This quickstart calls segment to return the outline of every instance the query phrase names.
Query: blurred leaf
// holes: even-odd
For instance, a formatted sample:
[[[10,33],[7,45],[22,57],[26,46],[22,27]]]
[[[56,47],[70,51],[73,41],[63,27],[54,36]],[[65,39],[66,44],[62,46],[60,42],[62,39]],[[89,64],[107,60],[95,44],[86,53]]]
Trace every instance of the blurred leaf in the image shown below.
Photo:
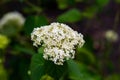
[[[0,64],[0,80],[7,80],[7,73],[5,69],[1,63]]]
[[[27,7],[29,6],[25,7],[24,6],[23,10],[25,13],[29,13],[28,14],[37,12],[38,13],[42,12],[42,9],[39,7]]]
[[[18,70],[20,77],[21,75],[21,80],[31,80],[28,78],[30,78],[28,74],[29,66],[29,62],[30,60],[26,58],[21,58],[19,63],[18,66],[19,64],[18,68],[19,66]]]
[[[35,51],[33,49],[24,47],[19,45],[17,45],[13,48],[16,50],[27,54],[34,55],[35,53]]]
[[[93,41],[92,37],[88,36],[85,36],[84,39],[86,40],[84,45],[83,48],[85,48],[90,51],[93,52],[94,48],[93,45]]]
[[[111,0],[96,0],[97,4],[101,7],[103,7],[107,5],[110,1]]]
[[[120,80],[120,74],[113,74],[111,75],[110,75],[106,78],[104,79],[107,80]]]
[[[68,70],[70,78],[72,80],[102,80],[99,78],[101,77],[96,74],[94,74],[90,72],[89,71],[85,65],[78,63],[72,60],[68,60],[67,62],[68,64],[68,68],[69,72]]]
[[[17,56],[19,55],[15,56],[17,55],[13,55],[6,58],[8,58],[6,61],[7,64],[8,62],[7,67],[8,65],[7,70],[7,72],[10,74],[8,78],[10,78],[7,80],[31,80],[27,77],[26,69],[27,71],[30,61],[29,57],[25,56]],[[28,78],[29,79],[22,79],[24,78]],[[22,74],[21,75],[21,73],[22,73]]]
[[[10,41],[8,37],[4,35],[1,35],[0,33],[0,49],[5,49],[8,45]]]
[[[7,23],[1,28],[3,29],[0,29],[0,33],[1,33],[7,36],[11,37],[17,35],[20,30],[18,24],[17,25],[14,21],[14,24],[13,22],[9,23],[11,22]]]
[[[36,11],[34,8],[26,7],[24,7],[23,10],[25,13],[32,13]]]
[[[110,60],[107,61],[106,59],[107,64],[106,62],[107,68],[107,70],[110,72],[108,73],[113,73],[115,68],[114,63]]]
[[[72,9],[64,13],[59,16],[58,15],[57,21],[60,22],[68,22],[73,23],[78,21],[82,19],[81,12],[77,9]]]
[[[78,53],[76,57],[76,59],[79,59],[77,60],[82,61],[86,63],[87,64],[94,64],[95,62],[95,57],[92,52],[91,52],[88,50],[84,48],[77,48],[77,53]]]
[[[26,34],[30,35],[30,34],[36,26],[37,27],[38,27],[48,24],[48,22],[45,16],[30,16],[26,19],[25,23],[24,30]]]
[[[57,0],[58,8],[60,9],[64,9],[68,8],[68,6],[76,5],[74,4],[76,3],[75,0]]]
[[[77,2],[82,2],[84,0],[74,0]]]
[[[74,0],[67,0],[69,5],[73,6],[74,4],[75,6],[76,1]]]
[[[120,0],[114,0],[117,2],[115,3],[120,3]]]
[[[57,0],[57,2],[59,9],[66,9],[68,6],[67,0]]]
[[[44,64],[45,60],[43,59],[43,55],[41,54],[37,54],[33,55],[33,56],[31,60],[31,68],[30,66],[31,70],[31,80],[40,80],[40,78],[44,75],[45,69]]]
[[[83,17],[84,16],[87,18],[93,18],[95,15],[97,11],[98,10],[96,6],[91,6],[93,7],[87,7],[83,13]]]

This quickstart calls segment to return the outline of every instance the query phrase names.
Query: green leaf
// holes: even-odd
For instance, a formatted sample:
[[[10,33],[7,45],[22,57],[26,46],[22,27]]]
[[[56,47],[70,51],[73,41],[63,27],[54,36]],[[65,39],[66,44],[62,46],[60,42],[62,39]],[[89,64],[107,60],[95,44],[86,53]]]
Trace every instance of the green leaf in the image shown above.
[[[14,46],[14,49],[21,52],[28,54],[33,55],[36,53],[33,49],[24,47],[24,46],[23,46],[18,45]]]
[[[23,8],[24,13],[30,14],[38,12],[36,13],[38,13],[42,12],[42,8],[41,7],[31,6],[27,6]]]
[[[47,74],[54,78],[56,80],[57,80],[62,77],[62,76],[67,69],[66,68],[66,64],[62,65],[57,65],[55,64],[51,61],[44,60],[43,56],[44,55],[40,53],[38,54],[33,55],[31,62],[31,80],[40,80],[43,75]]]
[[[93,18],[97,12],[98,10],[99,9],[95,6],[91,6],[93,7],[87,7],[83,13],[83,16],[87,18]]]
[[[85,48],[90,51],[93,52],[94,49],[93,44],[93,39],[89,36],[85,36],[84,39],[86,40],[84,46],[81,48]]]
[[[50,61],[46,61],[45,64],[45,68],[46,74],[50,75],[52,77],[56,80],[59,80],[64,74],[67,70],[67,66],[65,62],[64,65],[57,65]],[[49,66],[48,67],[48,65],[49,65]]]
[[[82,48],[78,47],[77,46],[76,52],[77,54],[76,59],[80,61],[85,63],[86,64],[95,64],[96,63],[96,59],[93,51],[94,51],[93,45],[93,41],[91,37],[87,36],[85,36],[85,39],[86,41],[83,47]]]
[[[120,0],[114,0],[117,2],[115,3],[120,3]]]
[[[0,80],[8,80],[7,77],[8,79],[7,72],[2,64],[0,62]]]
[[[79,80],[82,76],[82,74],[80,70],[79,71],[79,66],[77,65],[78,64],[73,61],[74,60],[69,60],[67,61],[68,65],[69,75],[71,79],[75,80]]]
[[[21,80],[30,80],[30,78],[28,74],[29,66],[29,59],[25,58],[20,57],[22,58],[20,59],[18,65],[17,63],[18,67],[18,73],[21,77]]]
[[[61,9],[66,9],[68,6],[67,0],[57,0],[58,8]]]
[[[15,36],[19,33],[20,29],[20,27],[21,27],[23,26],[18,25],[18,23],[14,21],[10,21],[8,22],[2,26],[1,30],[0,28],[0,33],[1,33],[7,36],[11,37]]]
[[[41,47],[38,49],[38,53],[43,54],[44,52],[44,47]]]
[[[82,19],[81,12],[77,9],[72,9],[64,13],[59,16],[58,15],[57,21],[60,22],[68,22],[72,23],[77,22]]]
[[[25,23],[24,28],[25,33],[29,35],[30,35],[30,34],[36,26],[37,27],[38,27],[48,24],[48,22],[45,16],[30,16],[26,19]]]
[[[97,4],[101,7],[103,7],[107,5],[110,1],[111,0],[96,0]]]
[[[113,75],[109,75],[109,76],[104,79],[106,80],[120,80],[120,74],[111,74]]]
[[[45,69],[44,64],[45,60],[43,59],[43,55],[41,54],[37,54],[33,55],[33,56],[31,60],[31,68],[30,66],[31,70],[31,80],[40,80],[40,79],[45,73]]]
[[[69,7],[70,6],[75,5],[76,1],[75,3],[75,0],[57,0],[58,8],[61,9],[65,9]]]
[[[96,61],[94,54],[88,50],[84,48],[77,48],[77,54],[76,59],[87,64],[94,64]]]
[[[76,2],[75,0],[67,0],[69,5],[73,6],[72,5],[74,6]]]
[[[86,66],[82,64],[76,62],[72,60],[68,60],[67,62],[68,64],[68,68],[69,76],[71,80],[101,80],[99,76],[94,74],[88,70]]]

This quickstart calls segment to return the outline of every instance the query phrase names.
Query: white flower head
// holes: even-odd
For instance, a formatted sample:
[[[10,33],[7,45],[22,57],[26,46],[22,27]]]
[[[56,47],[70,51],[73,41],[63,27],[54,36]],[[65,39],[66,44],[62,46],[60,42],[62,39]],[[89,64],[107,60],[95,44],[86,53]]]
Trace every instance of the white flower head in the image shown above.
[[[118,36],[117,32],[116,32],[112,30],[109,30],[105,32],[105,38],[109,41],[114,42],[118,40]]]
[[[10,12],[6,14],[5,14],[1,20],[0,21],[0,28],[3,28],[5,26],[3,25],[10,24],[15,24],[20,27],[22,27],[25,21],[25,19],[22,15],[21,13],[17,12]]]
[[[50,25],[39,27],[41,28],[34,28],[33,32],[31,34],[31,40],[34,41],[33,45],[37,47],[37,46],[42,45],[40,46],[44,46],[44,50],[43,57],[44,59],[53,61],[55,64],[59,65],[63,65],[64,61],[66,60],[73,59],[75,55],[75,49],[78,44],[81,48],[82,47],[85,41],[83,40],[83,36],[82,34],[77,32],[78,31],[75,31],[67,25],[60,23],[51,23]]]

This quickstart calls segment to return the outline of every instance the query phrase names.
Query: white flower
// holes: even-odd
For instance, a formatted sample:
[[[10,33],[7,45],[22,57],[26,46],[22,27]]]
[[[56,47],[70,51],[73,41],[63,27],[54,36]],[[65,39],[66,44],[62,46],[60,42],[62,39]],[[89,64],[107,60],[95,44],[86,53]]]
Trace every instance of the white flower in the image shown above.
[[[16,24],[20,27],[22,27],[25,21],[25,18],[20,14],[22,13],[16,12],[10,12],[6,14],[5,14],[1,20],[0,21],[0,28],[4,27],[4,25],[9,24]]]
[[[83,40],[83,36],[82,34],[77,32],[78,31],[75,31],[67,25],[60,23],[51,23],[50,25],[39,27],[41,28],[35,28],[31,34],[31,40],[34,41],[33,45],[36,46],[36,47],[42,45],[40,46],[44,46],[45,49],[44,50],[43,58],[47,60],[51,60],[52,61],[56,64],[59,65],[63,65],[64,61],[66,60],[73,59],[75,56],[75,49],[78,44],[81,48],[82,47],[85,41]]]
[[[105,32],[105,38],[109,41],[114,42],[118,40],[118,35],[115,31],[111,30],[109,30]]]

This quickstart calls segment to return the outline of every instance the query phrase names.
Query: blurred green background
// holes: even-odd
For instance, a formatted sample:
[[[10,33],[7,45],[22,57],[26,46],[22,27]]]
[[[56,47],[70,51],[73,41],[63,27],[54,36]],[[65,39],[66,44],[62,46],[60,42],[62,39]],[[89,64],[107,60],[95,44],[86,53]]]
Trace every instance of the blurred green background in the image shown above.
[[[33,55],[37,53],[41,53],[41,49],[37,50],[34,46],[33,48],[32,42],[30,36],[33,29],[33,28],[38,27],[49,24],[52,22],[59,22],[67,24],[75,30],[83,34],[84,36],[85,44],[83,48],[77,48],[76,51],[77,56],[76,56],[75,60],[78,64],[75,63],[71,61],[69,65],[67,66],[70,66],[69,73],[68,75],[64,75],[60,80],[120,80],[120,45],[119,41],[120,27],[120,0],[0,0],[0,80],[30,80],[31,74],[30,67],[32,54]],[[53,80],[52,77],[48,76],[49,75],[45,75],[39,80]],[[53,72],[52,76],[53,75],[57,76],[57,74]],[[80,77],[80,75],[84,76],[84,78]],[[35,80],[37,79],[33,79],[31,80]],[[36,76],[33,77],[37,77],[37,74]]]

